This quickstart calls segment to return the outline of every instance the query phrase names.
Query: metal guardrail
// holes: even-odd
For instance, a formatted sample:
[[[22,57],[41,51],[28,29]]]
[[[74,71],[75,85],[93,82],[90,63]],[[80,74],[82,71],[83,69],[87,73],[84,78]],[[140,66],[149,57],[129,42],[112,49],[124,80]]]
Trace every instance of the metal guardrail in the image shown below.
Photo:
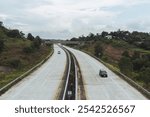
[[[67,55],[69,64],[68,67],[68,71],[66,81],[63,95],[62,100],[65,100],[66,95],[67,91],[67,89],[69,78],[70,71],[71,65],[71,60],[69,52],[65,49],[63,48]]]
[[[44,63],[53,55],[54,51],[52,48],[52,52],[43,60],[32,68],[20,76],[16,78],[14,78],[16,79],[12,81],[0,89],[0,96],[7,91],[7,90],[20,81],[25,77],[31,73],[32,72],[39,67]]]
[[[75,89],[76,87],[75,92],[75,100],[79,99],[78,98],[78,76],[77,65],[74,55],[73,58],[75,64],[74,68],[75,66]]]
[[[68,96],[69,98],[69,94],[67,93],[72,93],[73,97],[73,99],[77,100],[78,98],[78,72],[77,67],[78,69],[77,64],[75,57],[69,50],[64,47],[61,48],[65,51],[68,58],[68,65],[69,63],[67,75],[66,79],[65,86],[63,93],[62,100],[69,99]],[[70,75],[72,71],[70,70],[74,69],[73,79],[70,78]],[[73,84],[73,90],[70,86],[70,90],[68,90],[69,88],[68,87],[72,82]],[[70,66],[73,64],[75,66]],[[72,92],[68,92],[71,91],[72,90]],[[73,67],[75,68],[72,68]]]

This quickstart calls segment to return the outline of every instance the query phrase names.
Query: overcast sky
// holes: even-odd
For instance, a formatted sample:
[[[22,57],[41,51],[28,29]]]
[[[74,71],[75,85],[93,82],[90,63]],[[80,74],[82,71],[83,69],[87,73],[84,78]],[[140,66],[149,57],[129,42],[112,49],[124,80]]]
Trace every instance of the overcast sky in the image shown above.
[[[104,30],[105,31],[112,31],[120,29],[123,30],[128,30],[133,31],[133,30],[150,32],[150,0],[0,0],[0,21],[3,21],[5,26],[9,28],[16,28],[23,31],[26,34],[30,32],[34,35],[38,35],[44,38],[48,38],[69,39],[72,37],[76,37],[82,35],[88,35],[90,32],[95,33],[99,33]]]

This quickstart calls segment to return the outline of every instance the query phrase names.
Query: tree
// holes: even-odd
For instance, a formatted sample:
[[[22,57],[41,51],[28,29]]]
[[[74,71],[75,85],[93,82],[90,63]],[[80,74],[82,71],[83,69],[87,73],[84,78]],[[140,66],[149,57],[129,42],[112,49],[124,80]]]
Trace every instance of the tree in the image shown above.
[[[142,48],[147,49],[145,50],[150,50],[150,40],[144,40],[140,46]]]
[[[134,54],[132,56],[132,60],[139,59],[140,57],[140,52],[136,51],[134,51]]]
[[[141,71],[139,77],[140,79],[140,80],[144,81],[147,86],[150,82],[150,68],[146,68],[142,70],[142,73]]]
[[[7,36],[14,38],[21,38],[21,36],[19,30],[15,29],[13,30],[9,30],[7,34]]]
[[[91,37],[91,41],[93,39],[95,35],[92,33],[91,32],[88,36],[90,39]]]
[[[3,25],[3,22],[1,20],[0,22],[0,27],[4,26]]]
[[[42,42],[41,38],[39,36],[35,36],[37,37],[33,40],[33,47],[37,49],[39,49]]]
[[[72,37],[70,41],[77,41],[78,39],[74,37],[73,38]]]
[[[38,36],[37,36],[34,38],[38,40],[40,45],[41,45],[42,41],[40,37]]]
[[[131,74],[133,70],[133,65],[131,59],[127,57],[122,57],[119,62],[119,65],[120,71],[127,75],[131,75]]]
[[[130,57],[129,54],[129,52],[128,51],[124,51],[122,54],[122,56],[126,57]]]
[[[34,39],[34,35],[33,37],[31,33],[28,33],[27,39],[31,40],[32,42]]]
[[[108,32],[104,31],[101,33],[101,35],[104,39],[108,34]]]
[[[101,44],[99,43],[97,43],[94,48],[95,52],[95,56],[100,57],[100,59],[103,55],[103,49]]]
[[[137,58],[133,60],[132,59],[133,66],[133,70],[138,71],[140,71],[142,67],[143,69],[144,65],[144,60],[140,59],[141,58]]]
[[[24,34],[25,35],[21,30],[20,34],[21,38],[24,38]]]

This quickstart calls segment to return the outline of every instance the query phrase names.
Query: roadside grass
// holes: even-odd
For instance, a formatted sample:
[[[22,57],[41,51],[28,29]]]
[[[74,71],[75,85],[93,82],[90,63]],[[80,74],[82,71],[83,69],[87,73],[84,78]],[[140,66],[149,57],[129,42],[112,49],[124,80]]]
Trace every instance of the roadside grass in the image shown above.
[[[17,70],[15,71],[14,71],[8,74],[5,74],[5,77],[1,78],[0,81],[0,88],[1,88],[7,84],[12,81],[16,78],[18,77],[26,71],[27,70],[21,70],[23,71]]]
[[[141,53],[150,54],[150,51],[148,50],[146,50],[138,48],[134,48],[131,50],[136,51],[137,51]]]
[[[120,72],[119,68],[112,65],[108,63],[105,63],[106,65],[107,66],[111,69],[113,69],[118,72]]]
[[[14,47],[19,47],[26,46],[31,44],[31,41],[26,39],[10,38],[5,41],[6,43],[5,42],[6,46],[7,47],[9,48]]]

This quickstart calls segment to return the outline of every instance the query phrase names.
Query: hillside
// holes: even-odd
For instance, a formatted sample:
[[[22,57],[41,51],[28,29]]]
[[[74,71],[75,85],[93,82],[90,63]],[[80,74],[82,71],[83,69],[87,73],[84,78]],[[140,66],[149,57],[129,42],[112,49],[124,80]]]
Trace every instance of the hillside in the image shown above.
[[[131,33],[127,31],[130,35],[122,35],[126,32],[122,31],[122,33],[117,31],[118,32],[107,34],[109,33],[103,32],[100,34],[95,35],[91,33],[86,37],[83,36],[78,38],[72,38],[71,41],[81,41],[82,43],[81,45],[75,46],[76,48],[89,52],[97,57],[101,59],[112,66],[116,69],[117,69],[145,88],[150,91],[150,49],[149,51],[150,43],[150,36],[148,33],[134,32]],[[111,34],[116,34],[115,36]]]
[[[35,65],[45,58],[50,52],[51,51],[51,47],[46,45],[42,43],[42,41],[39,36],[35,37],[32,36],[33,39],[30,39],[29,36],[26,38],[25,38],[23,33],[20,31],[16,29],[8,29],[1,24],[0,27],[0,88],[2,87],[14,79],[19,76],[23,73],[28,70]]]

